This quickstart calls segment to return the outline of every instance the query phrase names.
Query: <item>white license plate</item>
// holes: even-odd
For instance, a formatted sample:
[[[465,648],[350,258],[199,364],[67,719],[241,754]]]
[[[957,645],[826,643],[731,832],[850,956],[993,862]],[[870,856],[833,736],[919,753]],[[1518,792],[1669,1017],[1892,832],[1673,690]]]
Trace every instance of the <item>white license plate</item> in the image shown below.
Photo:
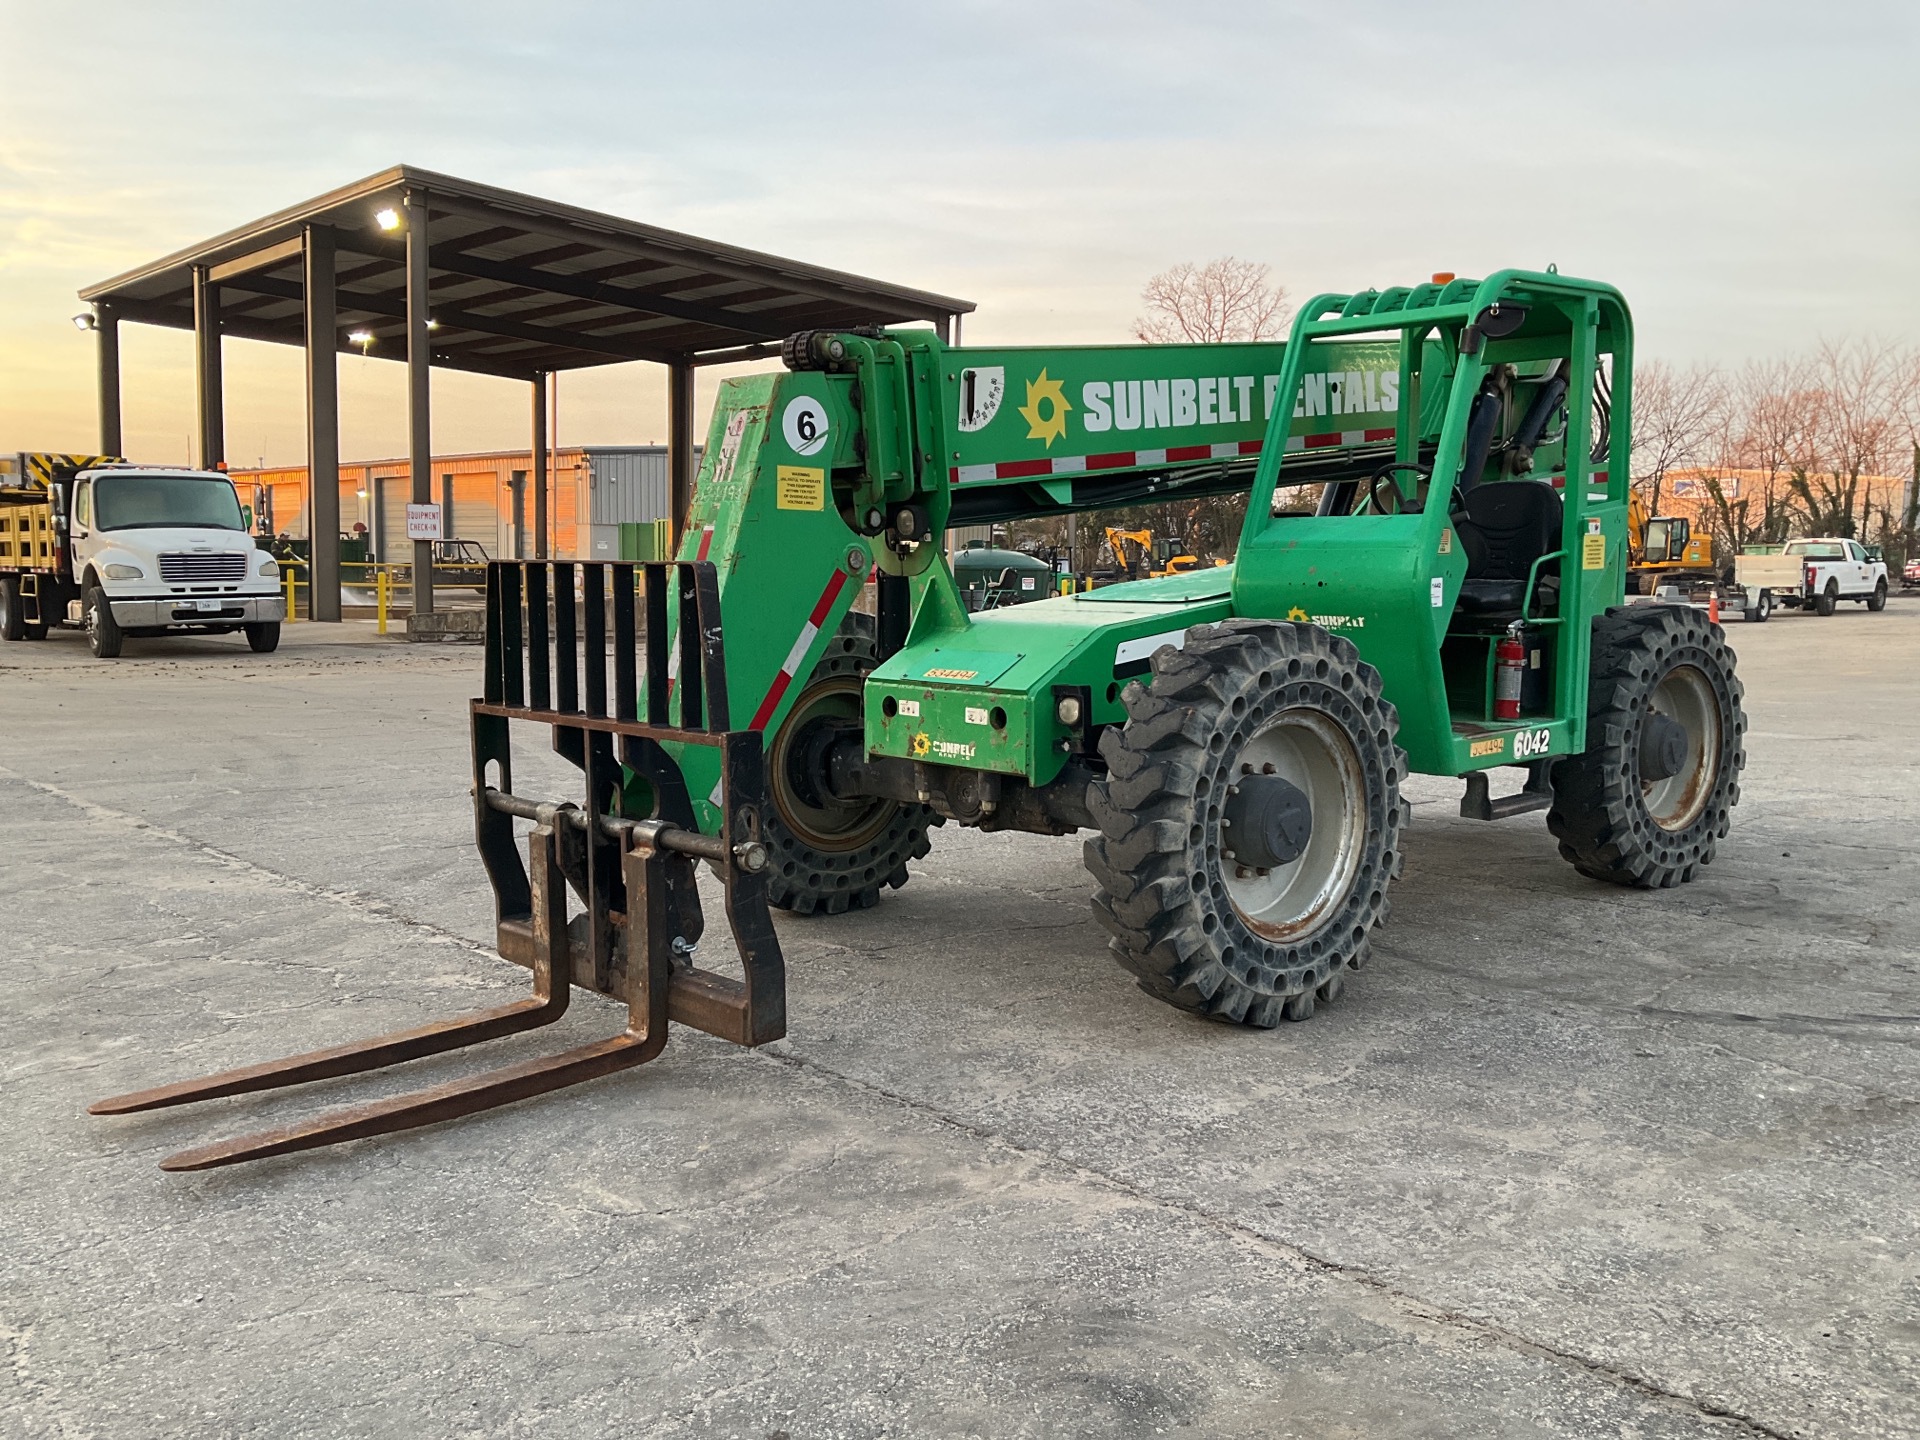
[[[193,602],[195,609],[202,612],[218,612],[225,608],[223,601],[218,599],[201,599]]]

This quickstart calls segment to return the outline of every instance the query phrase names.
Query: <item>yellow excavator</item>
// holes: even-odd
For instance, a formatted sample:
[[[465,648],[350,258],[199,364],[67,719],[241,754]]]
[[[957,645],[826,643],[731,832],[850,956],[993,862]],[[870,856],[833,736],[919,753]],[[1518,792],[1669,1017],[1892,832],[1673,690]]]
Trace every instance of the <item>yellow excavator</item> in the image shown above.
[[[1204,562],[1189,554],[1173,554],[1173,542],[1155,539],[1150,530],[1127,531],[1107,526],[1104,535],[1116,565],[1127,579],[1155,578],[1204,568]],[[1226,562],[1215,560],[1216,567]]]
[[[1654,595],[1662,586],[1675,586],[1686,592],[1703,585],[1711,586],[1718,577],[1711,536],[1692,534],[1691,522],[1684,517],[1652,516],[1639,490],[1630,490],[1628,535],[1629,551],[1628,595]]]

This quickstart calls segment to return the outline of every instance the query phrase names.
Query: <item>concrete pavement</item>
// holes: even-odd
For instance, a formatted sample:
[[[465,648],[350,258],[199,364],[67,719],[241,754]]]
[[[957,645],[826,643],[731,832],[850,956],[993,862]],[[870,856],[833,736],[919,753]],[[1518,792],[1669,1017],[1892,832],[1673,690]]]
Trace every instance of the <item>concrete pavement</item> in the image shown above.
[[[1104,953],[1074,841],[941,830],[910,885],[864,915],[780,922],[790,968],[790,1038],[755,1054],[679,1031],[662,1061],[626,1075],[435,1129],[203,1176],[164,1176],[153,1162],[180,1146],[614,1032],[617,1007],[585,996],[558,1028],[378,1077],[122,1120],[87,1118],[86,1101],[136,1086],[356,1037],[510,997],[525,975],[491,956],[487,891],[470,839],[463,700],[478,687],[476,650],[338,643],[303,625],[269,658],[221,640],[132,642],[120,663],[93,662],[76,635],[0,648],[0,907],[13,943],[4,1027],[9,1127],[0,1187],[0,1434],[723,1436],[1898,1436],[1919,1433],[1920,984],[1913,933],[1917,604],[1889,608],[1734,627],[1752,722],[1744,798],[1718,860],[1693,886],[1649,896],[1589,883],[1560,861],[1538,815],[1488,826],[1455,817],[1459,783],[1416,778],[1408,870],[1371,966],[1309,1024],[1245,1033],[1190,1020],[1142,996]],[[571,771],[529,744],[517,789],[570,796]]]

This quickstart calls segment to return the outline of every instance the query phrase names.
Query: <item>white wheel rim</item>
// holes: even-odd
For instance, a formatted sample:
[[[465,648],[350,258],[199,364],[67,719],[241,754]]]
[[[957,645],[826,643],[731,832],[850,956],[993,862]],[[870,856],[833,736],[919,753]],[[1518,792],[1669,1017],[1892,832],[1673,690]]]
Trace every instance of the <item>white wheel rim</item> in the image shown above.
[[[1703,671],[1692,665],[1677,666],[1661,679],[1650,699],[1649,710],[1681,724],[1687,732],[1686,761],[1677,773],[1663,780],[1642,782],[1644,801],[1652,820],[1664,830],[1679,831],[1693,823],[1704,809],[1717,781],[1720,752],[1720,710],[1711,681]]]
[[[1222,829],[1220,869],[1229,900],[1250,929],[1268,941],[1296,941],[1336,910],[1352,886],[1364,846],[1366,823],[1365,783],[1359,757],[1345,731],[1329,715],[1305,710],[1286,713],[1247,741],[1227,769],[1223,782],[1229,786],[1245,773],[1273,773],[1289,781],[1308,797],[1312,825],[1306,848],[1296,860],[1263,873],[1238,864],[1225,853],[1234,849],[1231,829]]]

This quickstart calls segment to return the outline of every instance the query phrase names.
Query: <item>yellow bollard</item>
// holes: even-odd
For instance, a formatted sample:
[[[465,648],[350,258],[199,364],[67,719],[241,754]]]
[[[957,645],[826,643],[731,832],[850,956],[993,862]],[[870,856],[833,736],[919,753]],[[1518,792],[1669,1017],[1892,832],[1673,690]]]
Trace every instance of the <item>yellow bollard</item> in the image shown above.
[[[388,632],[388,601],[390,580],[387,572],[383,569],[376,569],[375,578],[377,620],[377,634],[385,636]]]
[[[289,565],[283,569],[283,581],[285,592],[285,601],[286,621],[291,624],[297,620],[296,607],[297,584],[294,569]]]

